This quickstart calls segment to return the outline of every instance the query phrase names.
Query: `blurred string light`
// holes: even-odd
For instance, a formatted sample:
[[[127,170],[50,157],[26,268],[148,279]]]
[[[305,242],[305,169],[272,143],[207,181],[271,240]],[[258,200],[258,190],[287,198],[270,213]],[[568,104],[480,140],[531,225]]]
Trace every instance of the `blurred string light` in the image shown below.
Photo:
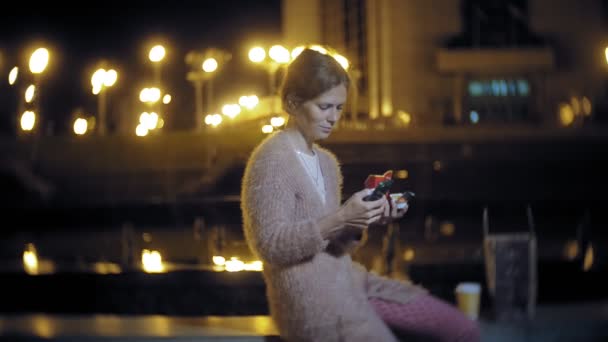
[[[139,96],[139,100],[144,103],[155,103],[160,100],[161,96],[161,92],[159,88],[155,87],[150,87],[152,88],[145,88],[141,90]],[[170,95],[169,97],[169,102],[170,100]]]
[[[255,95],[252,95],[248,96],[241,96],[239,99],[239,105],[246,108],[251,110],[257,106],[259,102],[259,98]]]
[[[561,103],[559,106],[559,117],[560,123],[564,126],[569,126],[573,124],[575,118],[575,114],[573,109],[570,104],[566,103]]]
[[[581,97],[573,96],[567,101],[565,101],[558,104],[558,119],[561,125],[566,127],[575,125],[577,123],[581,123],[588,117],[592,115],[592,104],[588,97],[584,96]]]
[[[156,112],[142,112],[139,118],[139,122],[135,129],[136,135],[142,137],[148,135],[149,131],[161,128],[164,122],[159,116]]]
[[[271,125],[264,125],[262,128],[262,132],[265,134],[269,134],[273,132],[274,131],[274,127]]]
[[[22,130],[25,131],[29,131],[33,130],[34,127],[36,122],[36,116],[35,112],[31,111],[28,110],[23,113],[20,120],[20,125]]]
[[[216,59],[211,57],[204,60],[204,61],[202,64],[202,70],[207,73],[211,73],[217,70],[218,67],[218,63]]]
[[[403,260],[407,262],[410,262],[414,260],[415,256],[415,251],[413,248],[409,247],[405,249],[403,253]]]
[[[39,48],[34,51],[30,57],[29,62],[29,68],[31,72],[35,74],[39,74],[43,72],[46,68],[48,64],[49,60],[49,53],[48,49],[44,48]]]
[[[412,118],[411,114],[407,112],[402,110],[398,110],[397,115],[398,119],[406,126],[410,125]]]
[[[17,79],[19,73],[19,69],[16,65],[15,67],[13,67],[9,73],[8,78],[9,85],[14,85]]]
[[[256,260],[249,262],[245,262],[234,256],[227,260],[224,256],[212,256],[213,265],[215,270],[218,271],[236,272],[245,271],[254,271],[259,272],[263,270],[263,264],[260,260]]]
[[[306,49],[314,50],[322,54],[329,55],[333,57],[345,70],[349,70],[350,66],[349,60],[344,56],[334,49],[329,47],[317,44],[313,44],[311,45],[301,45],[294,48],[291,52],[291,60],[296,58]]]
[[[212,260],[215,265],[221,266],[223,266],[225,265],[226,259],[222,256],[214,256],[213,255]]]
[[[154,63],[155,63],[159,62],[163,60],[166,54],[166,49],[161,45],[155,45],[150,49],[149,54],[149,60]]]
[[[148,273],[155,273],[164,272],[165,268],[162,261],[162,257],[159,251],[155,250],[142,249],[142,255],[141,260],[144,271]]]
[[[31,275],[35,275],[39,274],[39,261],[37,252],[35,247],[32,243],[28,243],[23,253],[22,260],[24,269],[27,274]]]
[[[585,272],[590,271],[594,263],[594,250],[592,244],[589,244],[585,252],[585,254],[583,260],[583,269]]]
[[[136,126],[135,132],[138,137],[143,137],[147,135],[149,131],[147,127],[141,123]]]
[[[93,269],[95,273],[100,274],[120,274],[122,271],[120,265],[114,263],[106,262],[97,262],[93,264]]]
[[[238,115],[239,115],[241,111],[241,107],[237,104],[227,104],[222,107],[222,114],[229,117],[229,118],[233,119]]]
[[[25,92],[24,98],[26,102],[27,103],[31,103],[33,100],[35,95],[36,89],[35,85],[32,84],[28,86]]]
[[[272,60],[280,64],[286,64],[290,62],[290,53],[286,48],[281,45],[273,45],[269,50],[268,56],[269,55],[270,56]]]
[[[255,63],[259,63],[263,61],[266,57],[266,53],[264,49],[261,47],[254,47],[249,51],[248,56],[251,61]]]
[[[88,127],[88,123],[86,119],[82,118],[79,117],[74,120],[73,129],[74,133],[77,135],[84,135],[87,131]]]
[[[205,124],[215,127],[216,127],[222,123],[223,119],[222,120],[222,115],[216,113],[214,114],[210,114],[206,115],[204,120]]]
[[[104,88],[113,86],[116,82],[118,77],[118,73],[114,69],[106,70],[101,68],[96,70],[93,74],[91,78],[92,91],[94,95],[98,95]]]
[[[276,73],[279,69],[293,61],[305,49],[311,49],[334,57],[342,67],[346,70],[350,69],[350,64],[347,58],[342,55],[335,50],[334,49],[317,44],[307,45],[299,45],[290,51],[283,46],[278,44],[270,47],[267,52],[262,46],[255,46],[249,50],[248,57],[251,62],[262,65],[266,68],[269,75],[269,89],[271,95],[276,95],[277,88],[276,81]]]
[[[272,117],[270,121],[270,124],[274,127],[280,127],[284,125],[285,123],[285,119],[282,117],[278,116],[276,117]]]
[[[409,176],[408,170],[404,169],[402,169],[395,172],[395,178],[398,179],[407,179]]]
[[[301,53],[305,48],[305,46],[299,46],[295,48],[291,51],[291,56],[292,60],[294,59],[301,54]]]

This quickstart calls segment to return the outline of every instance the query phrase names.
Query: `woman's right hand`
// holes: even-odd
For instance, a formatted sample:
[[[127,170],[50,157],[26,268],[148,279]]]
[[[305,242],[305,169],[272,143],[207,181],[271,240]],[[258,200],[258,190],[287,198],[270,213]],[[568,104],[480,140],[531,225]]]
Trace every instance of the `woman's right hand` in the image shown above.
[[[354,194],[342,205],[338,211],[345,225],[363,230],[367,229],[369,225],[379,220],[382,216],[388,204],[386,197],[384,196],[377,200],[373,201],[365,201],[362,199],[373,191],[372,189],[364,189]]]
[[[382,218],[385,208],[388,204],[386,197],[384,195],[381,199],[374,201],[365,201],[362,199],[374,190],[368,189],[364,189],[352,195],[337,211],[336,211],[318,221],[318,225],[323,238],[332,240],[347,230],[356,235],[367,229],[369,225],[376,222]]]

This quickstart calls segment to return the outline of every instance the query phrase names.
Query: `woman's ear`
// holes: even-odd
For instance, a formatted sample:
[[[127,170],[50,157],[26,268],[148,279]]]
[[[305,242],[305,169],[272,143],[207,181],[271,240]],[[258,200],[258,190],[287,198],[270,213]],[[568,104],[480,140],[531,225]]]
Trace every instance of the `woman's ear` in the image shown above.
[[[298,106],[298,101],[296,96],[292,94],[290,94],[286,96],[286,108],[288,113],[290,114],[294,114]]]

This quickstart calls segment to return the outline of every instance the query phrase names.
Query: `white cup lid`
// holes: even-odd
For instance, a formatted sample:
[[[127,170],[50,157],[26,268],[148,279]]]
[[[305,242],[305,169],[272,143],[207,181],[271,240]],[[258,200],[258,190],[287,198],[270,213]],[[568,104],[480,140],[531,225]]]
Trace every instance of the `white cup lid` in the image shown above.
[[[458,284],[455,291],[459,292],[470,293],[478,293],[481,291],[481,287],[479,283],[473,282],[463,282]]]

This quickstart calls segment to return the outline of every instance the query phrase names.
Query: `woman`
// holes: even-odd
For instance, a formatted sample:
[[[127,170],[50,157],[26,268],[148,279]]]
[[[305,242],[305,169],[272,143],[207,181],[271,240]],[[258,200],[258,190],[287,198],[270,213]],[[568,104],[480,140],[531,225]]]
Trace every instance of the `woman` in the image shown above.
[[[267,138],[253,151],[245,169],[241,198],[245,236],[251,249],[264,263],[264,274],[270,311],[282,338],[288,341],[397,341],[387,323],[414,333],[423,332],[438,337],[463,337],[467,340],[479,340],[479,332],[474,324],[449,305],[431,297],[423,289],[411,284],[377,276],[352,261],[350,254],[361,235],[370,224],[383,220],[401,218],[407,209],[390,211],[386,197],[375,201],[362,200],[371,191],[363,189],[341,204],[342,177],[338,162],[333,154],[314,143],[327,138],[338,121],[347,98],[349,77],[342,67],[330,56],[306,48],[289,66],[283,82],[281,96],[283,108],[291,116],[285,129]],[[443,332],[441,327],[449,324],[448,320],[457,322],[457,328]],[[429,322],[419,322],[417,310],[432,318]],[[429,304],[432,309],[421,309]]]

